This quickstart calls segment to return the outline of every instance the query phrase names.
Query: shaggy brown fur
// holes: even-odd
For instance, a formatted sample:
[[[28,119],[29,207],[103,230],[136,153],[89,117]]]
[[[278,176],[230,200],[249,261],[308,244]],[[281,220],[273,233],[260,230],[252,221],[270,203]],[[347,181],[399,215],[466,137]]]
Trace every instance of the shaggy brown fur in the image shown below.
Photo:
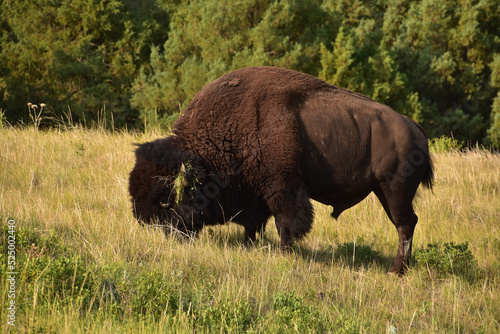
[[[314,218],[310,198],[334,207],[332,217],[338,217],[342,211],[358,203],[372,191],[377,195],[398,232],[400,241],[392,272],[403,273],[409,264],[411,253],[411,242],[417,219],[412,206],[412,201],[420,182],[431,188],[433,175],[426,137],[422,128],[412,120],[362,95],[330,85],[314,77],[294,71],[269,67],[255,67],[234,71],[206,85],[194,98],[174,125],[173,136],[141,145],[136,152],[137,162],[130,176],[130,192],[134,206],[134,214],[140,221],[151,222],[156,218],[168,227],[188,233],[197,233],[203,226],[233,221],[245,226],[247,240],[255,240],[256,231],[262,231],[269,217],[273,214],[281,239],[281,246],[284,250],[310,230]],[[182,174],[182,188],[174,181]]]

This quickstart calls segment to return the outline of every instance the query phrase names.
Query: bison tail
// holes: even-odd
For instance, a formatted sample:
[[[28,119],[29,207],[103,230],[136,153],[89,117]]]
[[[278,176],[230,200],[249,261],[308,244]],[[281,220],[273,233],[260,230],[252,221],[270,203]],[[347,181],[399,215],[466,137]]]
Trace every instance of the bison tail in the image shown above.
[[[434,177],[434,169],[432,159],[429,157],[425,173],[423,178],[422,181],[421,181],[424,187],[430,189],[431,191],[433,187]]]

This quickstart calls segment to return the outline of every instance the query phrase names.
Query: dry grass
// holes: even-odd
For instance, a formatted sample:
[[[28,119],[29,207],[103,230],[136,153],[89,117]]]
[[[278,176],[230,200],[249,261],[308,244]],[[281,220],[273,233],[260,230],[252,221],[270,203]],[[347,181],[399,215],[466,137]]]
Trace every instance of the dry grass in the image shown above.
[[[479,150],[435,154],[436,180],[434,192],[421,189],[414,203],[419,220],[414,240],[416,249],[423,248],[429,243],[468,242],[482,274],[473,283],[456,274],[439,279],[424,267],[414,268],[404,279],[385,274],[396,252],[397,238],[395,230],[375,197],[371,195],[362,203],[342,214],[337,222],[330,218],[331,209],[315,202],[316,216],[312,232],[296,246],[293,254],[282,255],[277,249],[278,239],[273,222],[269,222],[264,240],[249,248],[242,247],[243,229],[233,224],[205,229],[196,242],[180,242],[152,228],[141,228],[132,217],[127,189],[128,175],[134,163],[132,144],[163,136],[160,132],[148,133],[114,132],[81,129],[38,131],[31,127],[0,129],[0,217],[15,219],[18,227],[29,227],[45,233],[55,231],[70,247],[72,252],[82,255],[88,262],[102,268],[115,264],[131,271],[158,270],[179,286],[180,294],[189,296],[191,301],[202,300],[218,305],[227,302],[252,304],[255,311],[255,333],[268,327],[278,330],[272,316],[273,298],[282,292],[292,292],[303,299],[303,303],[327,319],[347,319],[343,327],[348,333],[349,321],[354,323],[353,332],[377,333],[496,332],[500,331],[500,230],[500,156]],[[34,332],[36,328],[51,328],[60,333],[97,332],[165,332],[166,327],[179,332],[192,332],[196,327],[196,319],[181,311],[174,317],[162,316],[153,320],[114,318],[104,311],[83,312],[76,304],[62,307],[54,303],[53,307],[30,307],[19,321],[20,332]],[[362,261],[339,253],[337,245],[348,243],[379,253],[375,261]],[[337,332],[339,327],[326,330]],[[5,318],[5,307],[0,313]],[[3,322],[2,328],[9,329]]]

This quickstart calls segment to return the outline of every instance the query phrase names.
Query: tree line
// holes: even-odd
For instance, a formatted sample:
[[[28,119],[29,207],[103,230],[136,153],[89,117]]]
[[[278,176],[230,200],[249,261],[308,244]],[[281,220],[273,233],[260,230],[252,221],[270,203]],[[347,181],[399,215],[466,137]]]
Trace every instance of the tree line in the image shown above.
[[[100,117],[112,118],[116,126],[140,127],[146,122],[166,125],[172,122],[201,87],[225,73],[247,66],[274,66],[290,68],[316,76],[332,84],[360,92],[413,118],[422,124],[431,138],[450,134],[459,139],[500,148],[500,7],[496,0],[258,0],[31,0],[5,0],[0,3],[0,105],[2,117],[13,123],[30,119],[27,103],[45,103],[54,115],[71,114],[74,119],[82,122]]]

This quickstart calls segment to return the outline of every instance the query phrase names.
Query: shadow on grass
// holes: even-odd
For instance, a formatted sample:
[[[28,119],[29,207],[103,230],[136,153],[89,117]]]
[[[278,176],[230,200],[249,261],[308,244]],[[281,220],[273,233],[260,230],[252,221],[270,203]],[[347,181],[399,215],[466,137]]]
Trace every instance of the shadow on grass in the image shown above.
[[[392,264],[394,258],[382,255],[370,246],[362,243],[345,242],[318,249],[312,250],[307,247],[300,245],[295,246],[295,253],[301,256],[306,261],[328,264],[341,263],[354,270],[364,267],[374,266],[384,271],[388,270]]]
[[[307,262],[311,262],[327,264],[341,263],[354,270],[364,267],[374,266],[384,271],[388,271],[395,259],[390,256],[386,256],[373,249],[372,246],[362,243],[347,242],[319,247],[319,249],[312,249],[300,242],[296,242],[289,252],[295,256],[300,257]],[[242,248],[250,250],[266,249],[277,253],[281,252],[278,239],[265,236],[263,239],[257,238],[256,243],[244,244],[244,231],[240,229],[236,231],[221,231],[220,228],[211,228],[206,232],[213,243],[222,249],[227,248]],[[395,251],[397,246],[395,245]]]

